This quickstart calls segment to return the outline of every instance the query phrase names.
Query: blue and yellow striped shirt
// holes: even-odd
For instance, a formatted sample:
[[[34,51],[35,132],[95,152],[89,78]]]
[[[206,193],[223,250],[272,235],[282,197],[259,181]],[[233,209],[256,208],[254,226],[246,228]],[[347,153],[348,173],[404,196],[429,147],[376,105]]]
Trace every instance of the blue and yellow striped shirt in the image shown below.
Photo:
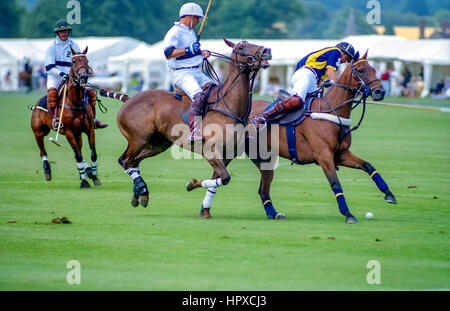
[[[304,66],[309,67],[315,71],[317,75],[321,80],[326,78],[326,69],[331,68],[337,70],[339,66],[341,58],[341,51],[336,47],[329,47],[311,53],[306,56],[299,61],[297,65],[296,70]]]

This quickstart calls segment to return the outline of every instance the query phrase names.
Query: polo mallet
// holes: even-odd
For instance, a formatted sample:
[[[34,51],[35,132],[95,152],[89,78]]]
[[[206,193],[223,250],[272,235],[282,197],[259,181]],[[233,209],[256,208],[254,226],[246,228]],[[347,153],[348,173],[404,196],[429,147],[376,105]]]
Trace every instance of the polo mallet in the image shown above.
[[[211,4],[212,0],[209,0],[209,1],[206,12],[203,18],[202,23],[200,27],[200,29],[198,33],[198,34],[197,38],[198,37],[197,41],[200,41],[200,37],[204,26],[205,20],[206,22],[207,17]]]
[[[51,137],[48,139],[51,141],[57,145],[57,146],[61,146],[61,145],[58,141],[59,133],[62,121],[62,118],[64,109],[66,94],[67,82],[64,86],[63,93],[63,101],[60,116],[58,125],[57,130],[56,136],[55,138]]]

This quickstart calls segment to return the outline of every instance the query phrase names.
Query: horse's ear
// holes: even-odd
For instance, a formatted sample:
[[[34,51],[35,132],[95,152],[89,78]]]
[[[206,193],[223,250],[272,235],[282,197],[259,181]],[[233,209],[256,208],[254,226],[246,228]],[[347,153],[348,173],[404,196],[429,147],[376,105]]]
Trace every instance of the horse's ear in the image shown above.
[[[87,45],[85,49],[82,53],[83,54],[87,54],[88,48],[88,47]]]
[[[229,47],[234,48],[235,46],[236,45],[232,42],[224,38],[223,39],[224,41]]]
[[[363,59],[367,59],[368,53],[368,48],[362,58]]]
[[[71,45],[70,48],[72,55],[78,54],[73,50],[72,46]]]

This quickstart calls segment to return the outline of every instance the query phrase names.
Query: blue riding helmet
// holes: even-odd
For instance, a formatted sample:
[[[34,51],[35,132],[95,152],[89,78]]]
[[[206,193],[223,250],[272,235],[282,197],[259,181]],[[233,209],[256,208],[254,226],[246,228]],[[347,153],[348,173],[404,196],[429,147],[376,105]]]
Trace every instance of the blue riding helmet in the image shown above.
[[[341,42],[336,45],[337,49],[338,48],[344,53],[345,53],[351,57],[351,59],[354,59],[355,57],[355,51],[354,47],[350,44],[346,42]]]

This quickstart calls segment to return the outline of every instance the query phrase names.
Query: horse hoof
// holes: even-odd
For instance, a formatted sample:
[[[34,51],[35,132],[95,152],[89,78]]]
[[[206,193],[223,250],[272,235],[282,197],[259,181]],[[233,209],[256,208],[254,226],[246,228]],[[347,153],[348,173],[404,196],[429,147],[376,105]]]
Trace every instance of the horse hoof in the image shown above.
[[[133,196],[131,200],[131,204],[133,207],[137,207],[139,204],[139,199]]]
[[[384,198],[387,203],[397,204],[397,201],[395,197],[392,193],[390,193],[386,195],[385,198]]]
[[[82,180],[81,185],[80,183],[80,188],[85,189],[89,188],[91,187],[89,183],[85,180]]]
[[[139,199],[139,203],[145,208],[147,207],[149,199],[149,196],[140,196]]]
[[[357,221],[356,217],[352,216],[346,218],[346,223],[349,224],[354,223],[358,223],[358,219]]]
[[[44,176],[46,181],[51,181],[52,177],[51,174],[49,174],[45,173]]]
[[[188,182],[187,185],[187,190],[188,192],[193,190],[194,188],[193,182],[192,180]]]
[[[99,178],[93,178],[93,183],[94,181],[95,186],[99,186],[103,184],[102,183]]]
[[[203,208],[203,215],[200,217],[204,219],[208,219],[212,217],[210,214],[210,208]]]
[[[277,214],[274,219],[277,220],[286,220],[287,218],[285,214],[281,213],[277,213]]]

